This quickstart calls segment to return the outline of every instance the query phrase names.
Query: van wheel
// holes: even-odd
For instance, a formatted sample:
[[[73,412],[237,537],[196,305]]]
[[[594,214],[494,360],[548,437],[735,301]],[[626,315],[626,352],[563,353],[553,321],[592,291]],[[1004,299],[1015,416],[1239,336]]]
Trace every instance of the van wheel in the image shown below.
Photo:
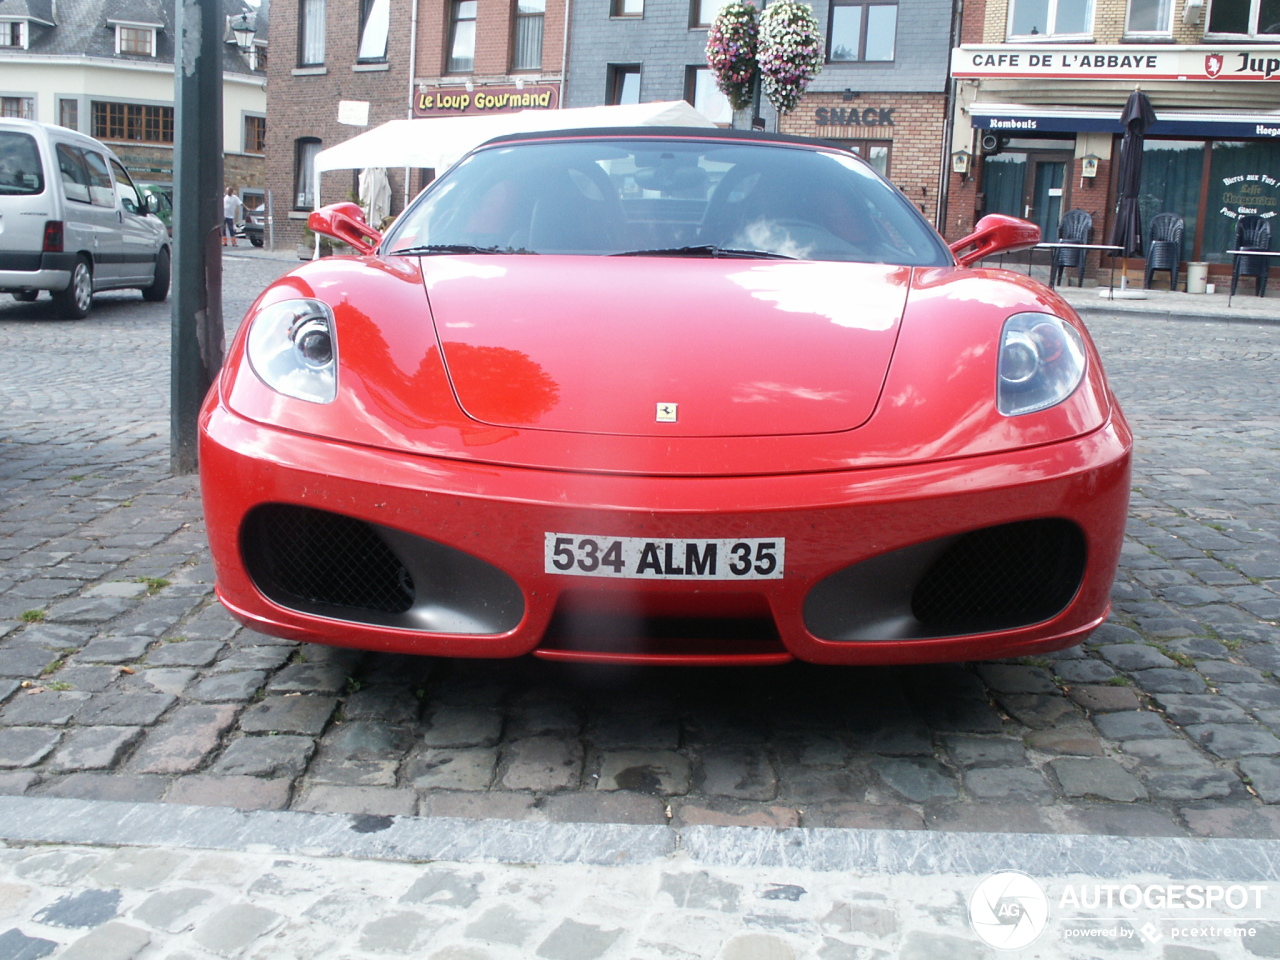
[[[88,315],[92,300],[92,269],[87,258],[80,256],[73,266],[70,284],[64,290],[53,292],[53,299],[56,312],[62,319],[81,319]]]
[[[162,248],[157,256],[153,278],[153,282],[150,286],[141,288],[142,298],[149,302],[159,302],[165,300],[169,292],[171,268],[170,263],[170,254],[166,248]]]
[[[17,301],[22,302],[32,302],[36,300],[38,295],[38,291],[17,291],[12,293],[13,298]]]

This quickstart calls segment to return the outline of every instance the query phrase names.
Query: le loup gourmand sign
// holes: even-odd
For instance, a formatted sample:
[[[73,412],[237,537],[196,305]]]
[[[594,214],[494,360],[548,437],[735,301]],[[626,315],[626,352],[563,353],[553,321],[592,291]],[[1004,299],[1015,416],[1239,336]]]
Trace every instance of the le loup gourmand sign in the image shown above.
[[[419,118],[507,113],[527,109],[555,109],[559,104],[559,89],[557,85],[523,84],[524,85],[475,86],[471,91],[462,86],[426,87],[414,91],[412,106],[414,116]]]
[[[1139,81],[1148,80],[1235,81],[1280,81],[1280,46],[1254,46],[1250,47],[1206,46],[1179,47],[1132,45],[983,44],[959,46],[952,51],[952,76],[956,78],[1000,78]]]

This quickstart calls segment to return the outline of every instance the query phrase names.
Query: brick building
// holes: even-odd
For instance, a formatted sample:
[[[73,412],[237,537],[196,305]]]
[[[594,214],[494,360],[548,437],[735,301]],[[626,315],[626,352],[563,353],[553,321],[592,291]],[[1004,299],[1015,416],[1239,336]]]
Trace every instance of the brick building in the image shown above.
[[[1280,23],[1271,23],[1267,0],[968,0],[964,6],[960,45],[952,54],[952,73],[956,86],[951,152],[965,172],[951,172],[944,234],[953,240],[968,231],[977,217],[992,211],[1027,216],[1040,224],[1047,239],[1055,236],[1060,216],[1070,209],[1083,209],[1093,217],[1095,243],[1108,243],[1116,197],[1115,166],[1122,130],[1119,119],[1125,100],[1138,87],[1149,97],[1158,118],[1147,134],[1140,205],[1144,228],[1157,213],[1173,212],[1184,220],[1182,259],[1225,265],[1239,217],[1255,212],[1271,218],[1280,206],[1280,45]]]
[[[315,206],[356,197],[358,171],[326,174],[320,198],[311,196],[314,154],[390,119],[502,112],[523,108],[553,109],[559,106],[565,43],[564,0],[419,0],[405,4],[384,0],[275,0],[272,6],[272,32],[277,52],[268,69],[268,97],[274,116],[268,135],[268,180],[272,190],[277,247],[301,243],[306,217]],[[430,171],[388,169],[394,214],[430,179]]]

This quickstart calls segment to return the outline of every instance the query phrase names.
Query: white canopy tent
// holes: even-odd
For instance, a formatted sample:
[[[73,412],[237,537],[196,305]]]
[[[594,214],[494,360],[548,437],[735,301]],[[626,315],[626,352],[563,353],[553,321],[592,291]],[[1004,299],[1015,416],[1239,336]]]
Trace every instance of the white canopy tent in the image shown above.
[[[667,126],[714,127],[713,123],[684,100],[555,110],[525,110],[509,114],[422,119],[403,119],[390,121],[315,155],[313,195],[319,202],[321,173],[329,170],[380,167],[433,168],[440,173],[474,147],[494,137],[510,133],[546,130],[638,126]]]

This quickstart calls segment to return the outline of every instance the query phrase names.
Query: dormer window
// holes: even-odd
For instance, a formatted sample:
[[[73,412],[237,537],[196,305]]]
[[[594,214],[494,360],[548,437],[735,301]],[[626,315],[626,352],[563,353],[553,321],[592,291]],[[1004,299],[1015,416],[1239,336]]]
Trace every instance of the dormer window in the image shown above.
[[[0,47],[27,49],[29,35],[28,24],[27,20],[0,20]]]
[[[115,30],[115,51],[117,55],[123,54],[156,57],[156,38],[159,24],[154,24],[112,20],[107,24]]]

